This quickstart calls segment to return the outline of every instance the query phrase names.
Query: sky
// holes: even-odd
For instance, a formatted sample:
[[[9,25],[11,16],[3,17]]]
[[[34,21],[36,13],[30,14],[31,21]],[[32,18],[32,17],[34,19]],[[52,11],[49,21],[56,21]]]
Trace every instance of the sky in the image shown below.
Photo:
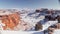
[[[28,8],[32,9],[39,8],[51,8],[56,9],[60,9],[60,6],[58,0],[0,0],[0,8]]]

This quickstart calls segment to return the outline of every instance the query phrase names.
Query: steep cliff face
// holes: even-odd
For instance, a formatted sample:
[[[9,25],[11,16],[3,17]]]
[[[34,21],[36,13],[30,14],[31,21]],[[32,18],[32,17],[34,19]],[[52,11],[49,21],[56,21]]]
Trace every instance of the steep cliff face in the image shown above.
[[[1,9],[0,12],[0,20],[1,22],[0,23],[3,23],[5,25],[1,27],[3,28],[1,29],[6,30],[14,30],[14,26],[15,27],[19,24],[20,18],[20,13],[19,15],[18,10],[16,10],[10,9],[12,10],[6,9]]]
[[[17,26],[19,24],[20,18],[18,14],[17,13],[13,13],[15,14],[6,15],[2,17],[3,19],[2,18],[2,23],[3,23],[6,25],[4,26],[3,27],[4,30],[8,29],[8,28],[13,30],[15,26]]]

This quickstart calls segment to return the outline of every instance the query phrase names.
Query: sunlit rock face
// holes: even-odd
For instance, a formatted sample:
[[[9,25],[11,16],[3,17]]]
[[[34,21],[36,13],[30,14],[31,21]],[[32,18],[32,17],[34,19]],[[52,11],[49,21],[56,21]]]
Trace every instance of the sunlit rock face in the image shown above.
[[[2,10],[1,8],[0,13],[0,18],[1,22],[0,23],[3,23],[5,25],[1,27],[3,28],[1,29],[6,30],[14,30],[14,26],[15,28],[19,23],[20,19],[20,15],[18,14],[18,10],[14,10],[12,9],[13,10],[6,9]],[[11,11],[12,11],[12,12],[11,13]]]
[[[32,29],[31,28],[31,27],[30,23],[29,23],[25,21],[21,20],[23,18],[19,16],[22,16],[20,14],[20,10],[14,9],[0,9],[0,30],[20,30],[24,31]]]

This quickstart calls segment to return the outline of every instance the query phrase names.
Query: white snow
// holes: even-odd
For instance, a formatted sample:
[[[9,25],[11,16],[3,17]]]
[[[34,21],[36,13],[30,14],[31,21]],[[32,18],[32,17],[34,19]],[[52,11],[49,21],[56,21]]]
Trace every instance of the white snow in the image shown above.
[[[57,21],[49,21],[44,24],[43,25],[43,30],[49,29],[48,28],[48,27],[57,23],[59,22]]]
[[[54,30],[53,34],[60,34],[60,29],[55,29],[57,30]]]
[[[0,31],[0,34],[43,34],[43,32],[37,31]]]
[[[3,27],[1,27],[6,25],[2,23],[2,20],[0,20],[0,30],[3,30]]]
[[[29,14],[25,13],[25,14],[21,14],[22,19],[20,20],[23,20],[28,23],[30,23],[30,26],[31,24],[33,28],[38,21],[39,23],[39,21],[44,19],[46,17],[42,16],[41,16],[38,18],[37,19],[33,17],[36,17],[39,13],[32,14],[31,18],[30,16],[26,16]],[[54,24],[58,23],[58,21],[49,21],[44,24],[43,25],[43,29],[41,31],[48,29],[48,27]],[[23,15],[23,16],[22,17],[22,15]]]
[[[34,26],[35,26],[35,24],[41,20],[42,20],[46,17],[45,16],[41,16],[38,18],[37,19],[35,18],[39,13],[32,14],[31,17],[27,14],[29,14],[35,12],[33,11],[34,12],[28,11],[29,12],[31,13],[24,13],[20,15],[22,16],[19,16],[23,19],[20,20],[22,20],[29,23]]]

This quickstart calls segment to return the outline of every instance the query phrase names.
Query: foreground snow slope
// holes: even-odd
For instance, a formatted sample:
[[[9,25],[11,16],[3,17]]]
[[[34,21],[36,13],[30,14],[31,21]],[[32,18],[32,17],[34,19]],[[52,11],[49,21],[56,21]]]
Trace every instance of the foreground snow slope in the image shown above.
[[[57,30],[54,30],[53,34],[60,34],[60,29],[55,29]]]
[[[0,34],[43,34],[43,32],[37,31],[0,31]]]

